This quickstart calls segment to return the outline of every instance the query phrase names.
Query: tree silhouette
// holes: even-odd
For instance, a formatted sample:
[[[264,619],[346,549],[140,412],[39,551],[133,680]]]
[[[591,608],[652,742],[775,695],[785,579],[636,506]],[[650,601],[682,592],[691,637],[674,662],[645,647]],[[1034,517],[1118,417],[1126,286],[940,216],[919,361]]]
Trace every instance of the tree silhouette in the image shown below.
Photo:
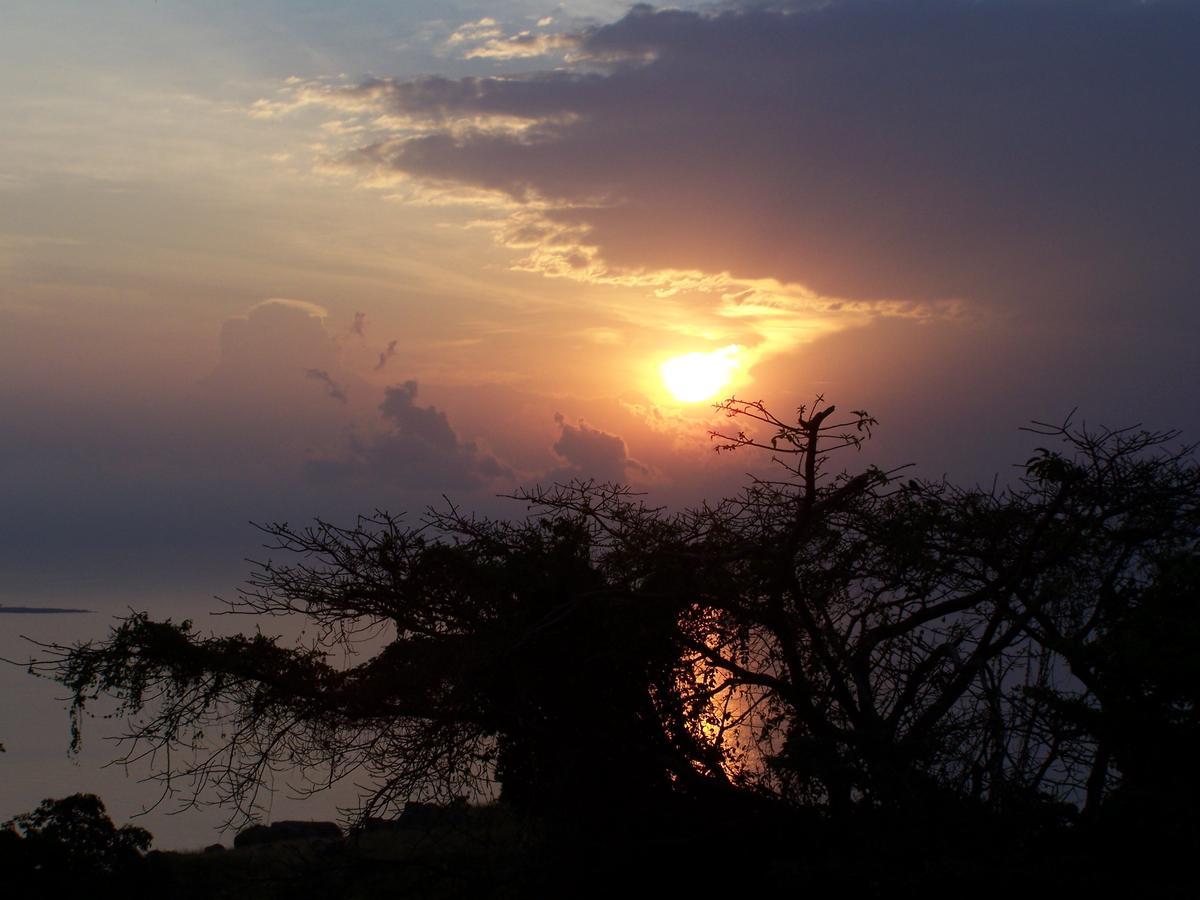
[[[649,506],[625,487],[584,482],[521,493],[527,515],[512,521],[478,519],[452,506],[411,527],[381,512],[345,528],[322,522],[298,530],[280,522],[263,528],[283,562],[259,562],[229,611],[261,617],[297,616],[311,623],[309,644],[291,645],[267,635],[205,636],[192,626],[133,614],[102,641],[54,649],[33,667],[70,688],[76,724],[96,697],[111,694],[132,717],[128,759],[149,759],[172,786],[189,785],[195,800],[208,788],[238,816],[253,817],[258,789],[269,771],[288,771],[316,791],[347,778],[374,783],[358,815],[392,815],[408,800],[496,795],[520,811],[564,822],[578,817],[583,798],[602,797],[603,822],[656,821],[694,809],[816,810],[836,823],[875,817],[913,829],[954,826],[968,816],[1008,816],[1049,826],[1126,802],[1158,816],[1167,772],[1197,799],[1190,757],[1197,742],[1194,656],[1200,473],[1188,449],[1170,450],[1175,434],[1034,426],[1054,446],[1037,449],[1011,488],[965,488],[868,468],[855,474],[829,471],[829,454],[861,447],[877,423],[863,410],[842,417],[820,400],[784,421],[757,402],[721,403],[735,429],[714,434],[719,449],[759,448],[779,463],[779,478],[754,478],[738,496],[677,513]]]
[[[128,878],[151,844],[152,835],[144,829],[128,825],[117,828],[107,814],[103,802],[93,794],[77,794],[57,800],[46,799],[32,812],[17,816],[0,826],[0,858],[9,888],[57,896],[60,889],[76,889],[88,883],[93,890],[113,884],[119,879]]]

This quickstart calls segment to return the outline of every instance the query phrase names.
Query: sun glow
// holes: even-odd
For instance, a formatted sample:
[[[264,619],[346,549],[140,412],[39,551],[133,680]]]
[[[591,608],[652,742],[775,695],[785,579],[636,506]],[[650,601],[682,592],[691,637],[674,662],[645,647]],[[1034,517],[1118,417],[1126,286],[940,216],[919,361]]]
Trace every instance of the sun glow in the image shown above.
[[[691,403],[712,399],[730,382],[734,371],[739,367],[738,359],[741,349],[739,345],[733,344],[708,352],[694,352],[671,358],[662,363],[660,370],[664,385],[674,398],[682,402]]]

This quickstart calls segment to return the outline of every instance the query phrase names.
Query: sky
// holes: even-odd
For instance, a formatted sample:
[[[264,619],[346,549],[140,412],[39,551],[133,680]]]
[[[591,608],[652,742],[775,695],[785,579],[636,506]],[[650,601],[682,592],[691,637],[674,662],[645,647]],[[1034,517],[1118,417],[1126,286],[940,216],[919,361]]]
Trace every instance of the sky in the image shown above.
[[[732,494],[764,459],[712,453],[713,400],[735,394],[785,412],[816,398],[874,414],[881,422],[868,449],[831,465],[913,464],[915,474],[973,484],[1011,479],[1037,442],[1019,427],[1033,420],[1182,429],[1184,439],[1200,437],[1197,280],[1200,276],[1200,4],[1167,0],[918,0],[636,5],[613,2],[212,0],[6,0],[0,61],[0,604],[95,608],[93,617],[0,617],[1,656],[22,653],[16,634],[95,636],[124,608],[198,617],[237,585],[260,544],[251,522],[345,520],[380,507],[415,518],[445,497],[488,515],[523,513],[506,495],[523,486],[590,477],[627,483],[672,508]],[[18,792],[0,796],[0,819],[32,806],[47,783],[88,782],[96,756],[62,776],[67,721],[48,693],[5,676],[0,735]],[[143,795],[112,780],[110,807],[134,808]],[[195,826],[153,822],[149,827],[186,843]],[[683,357],[682,381],[664,382],[662,364]]]

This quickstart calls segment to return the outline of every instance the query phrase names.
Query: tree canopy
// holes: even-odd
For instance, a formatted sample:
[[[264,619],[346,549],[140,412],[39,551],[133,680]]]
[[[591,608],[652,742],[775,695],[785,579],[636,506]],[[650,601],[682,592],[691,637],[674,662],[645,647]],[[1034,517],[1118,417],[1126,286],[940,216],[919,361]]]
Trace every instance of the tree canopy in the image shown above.
[[[46,799],[34,811],[15,817],[0,825],[0,858],[8,887],[18,892],[23,889],[52,896],[66,896],[66,891],[87,883],[93,892],[129,877],[152,842],[152,835],[144,829],[129,825],[118,827],[111,821],[101,800],[93,794],[76,794],[58,800]]]
[[[227,611],[262,617],[297,616],[312,624],[306,644],[264,635],[206,636],[192,625],[131,614],[104,640],[53,649],[32,667],[70,688],[75,722],[100,695],[114,696],[130,719],[128,758],[148,759],[172,785],[229,804],[234,816],[251,817],[266,773],[285,770],[316,791],[348,778],[371,785],[358,816],[393,815],[408,800],[498,796],[518,810],[563,819],[594,797],[614,816],[689,807],[813,810],[833,821],[864,812],[914,821],[966,810],[1050,822],[1159,803],[1168,781],[1198,797],[1193,760],[1200,745],[1194,648],[1199,632],[1200,467],[1175,433],[1036,425],[1029,430],[1042,441],[1010,487],[963,487],[868,467],[856,473],[831,470],[830,455],[860,447],[877,423],[863,410],[842,416],[821,401],[784,420],[756,402],[721,403],[733,428],[713,435],[719,449],[758,448],[778,462],[777,477],[753,478],[738,496],[675,513],[651,506],[624,486],[581,482],[521,493],[524,517],[484,520],[450,505],[411,525],[380,511],[349,526],[267,524],[271,558],[259,563]]]

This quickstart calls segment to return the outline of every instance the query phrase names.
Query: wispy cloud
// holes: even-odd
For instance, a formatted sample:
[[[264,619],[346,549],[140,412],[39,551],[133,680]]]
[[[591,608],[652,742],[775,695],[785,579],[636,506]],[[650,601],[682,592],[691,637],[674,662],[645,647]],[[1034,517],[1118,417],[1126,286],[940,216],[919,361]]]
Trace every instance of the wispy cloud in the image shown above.
[[[581,38],[576,34],[558,31],[509,30],[493,18],[487,17],[460,26],[446,40],[446,48],[468,59],[485,59],[500,60],[527,59],[547,55],[554,52],[571,50],[579,46]],[[536,22],[537,29],[546,29],[555,23],[553,17],[543,17]]]
[[[342,403],[347,402],[347,397],[343,387],[334,380],[327,371],[321,369],[311,368],[303,370],[306,377],[320,382],[325,385],[328,395],[332,398]]]
[[[528,31],[521,31],[505,37],[492,37],[467,51],[463,56],[468,59],[491,59],[500,60],[523,59],[545,56],[554,52],[572,50],[579,46],[580,40],[577,36],[559,33],[535,33]]]
[[[502,33],[496,20],[490,17],[484,17],[478,20],[461,25],[447,38],[447,43],[452,45],[456,44],[473,43],[499,37]]]
[[[389,360],[396,354],[397,340],[390,340],[385,349],[379,352],[378,361],[374,368],[376,372],[381,371],[386,365]]]

